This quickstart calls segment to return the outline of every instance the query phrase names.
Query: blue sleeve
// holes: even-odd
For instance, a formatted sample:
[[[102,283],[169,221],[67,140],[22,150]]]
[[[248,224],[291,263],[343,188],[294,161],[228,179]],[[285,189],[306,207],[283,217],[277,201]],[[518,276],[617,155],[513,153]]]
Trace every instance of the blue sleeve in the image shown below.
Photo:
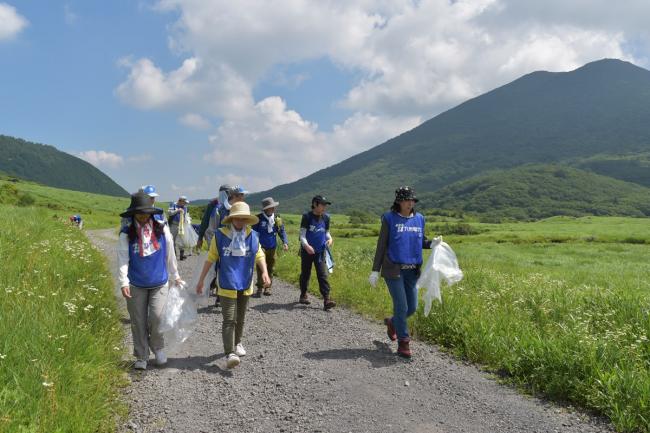
[[[283,242],[283,243],[288,245],[289,243],[287,235],[285,229],[284,222],[283,224],[279,226],[278,231]]]

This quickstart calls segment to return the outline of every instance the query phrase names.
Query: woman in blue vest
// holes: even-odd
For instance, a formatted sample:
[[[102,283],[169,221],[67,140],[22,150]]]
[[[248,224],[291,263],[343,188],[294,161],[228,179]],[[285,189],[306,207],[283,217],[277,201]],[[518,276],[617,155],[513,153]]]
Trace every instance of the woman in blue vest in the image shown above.
[[[261,269],[263,281],[265,285],[271,284],[266,268],[264,252],[260,247],[258,234],[249,227],[258,222],[258,218],[250,214],[250,207],[244,202],[236,202],[230,209],[230,213],[223,221],[224,226],[216,231],[212,239],[207,259],[196,287],[196,293],[201,294],[203,290],[203,281],[212,266],[217,262],[218,294],[221,300],[223,320],[222,329],[222,336],[227,368],[233,368],[240,364],[240,357],[245,356],[246,352],[241,342],[243,334],[245,315],[249,297],[253,292],[253,275],[255,266]]]
[[[155,355],[156,363],[162,366],[167,361],[164,351],[164,337],[158,330],[168,291],[168,280],[180,281],[171,233],[165,222],[154,218],[155,215],[163,213],[161,209],[153,207],[149,197],[145,192],[141,191],[131,196],[130,207],[119,216],[129,219],[130,223],[122,228],[119,235],[118,258],[119,279],[122,295],[126,298],[127,306],[131,321],[136,369],[146,369],[151,347]]]
[[[326,261],[327,248],[332,245],[333,240],[329,231],[330,225],[330,219],[325,208],[332,203],[321,195],[317,195],[312,198],[311,211],[303,214],[300,227],[300,240],[301,246],[300,253],[301,259],[300,292],[299,304],[310,304],[307,293],[312,264],[316,268],[317,278],[321,295],[323,296],[324,310],[329,310],[337,304],[330,297],[330,286],[328,280],[328,273]]]
[[[258,232],[261,246],[264,250],[267,269],[272,284],[273,271],[275,263],[275,259],[277,244],[277,235],[281,236],[283,251],[288,251],[288,240],[284,224],[279,214],[275,214],[275,209],[280,204],[271,197],[267,197],[262,200],[262,212],[257,215],[259,222],[251,228]],[[264,287],[260,272],[258,268],[257,291],[253,296],[259,298],[263,293],[266,297],[271,295],[271,285]]]
[[[412,188],[405,186],[396,190],[396,196],[391,209],[382,216],[382,223],[371,273],[369,279],[370,284],[375,287],[380,274],[385,279],[393,302],[393,317],[384,319],[387,329],[388,338],[393,341],[398,340],[398,355],[407,358],[411,358],[410,341],[407,325],[407,318],[416,311],[418,302],[417,280],[420,274],[420,268],[423,262],[422,253],[423,248],[431,248],[432,241],[427,240],[425,233],[425,220],[422,214],[416,212],[414,206],[418,200]],[[434,240],[439,243],[439,237]]]

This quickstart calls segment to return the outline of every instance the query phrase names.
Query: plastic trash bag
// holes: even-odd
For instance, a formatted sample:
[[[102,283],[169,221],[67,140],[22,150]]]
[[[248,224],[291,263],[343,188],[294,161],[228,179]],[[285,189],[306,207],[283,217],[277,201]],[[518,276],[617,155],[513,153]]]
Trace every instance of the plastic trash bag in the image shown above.
[[[329,273],[333,273],[333,268],[334,270],[335,263],[330,250],[331,249],[327,248],[325,250],[325,258],[327,269]]]
[[[190,335],[198,319],[196,304],[185,281],[178,285],[173,284],[169,287],[166,302],[159,327],[159,331],[163,333],[166,347],[174,347],[183,343]]]
[[[199,254],[198,258],[197,263],[188,289],[193,297],[203,298],[207,298],[209,296],[210,288],[210,284],[212,280],[216,277],[216,270],[214,264],[212,265],[203,282],[203,291],[201,295],[197,295],[195,290],[201,274],[204,264],[207,259],[208,253],[204,251]]]
[[[463,279],[463,275],[462,271],[459,267],[455,253],[446,242],[441,242],[434,247],[427,262],[423,268],[420,276],[417,282],[418,289],[422,288],[426,289],[424,296],[425,305],[424,312],[427,317],[431,309],[433,299],[437,299],[440,302],[442,302],[440,289],[441,281],[445,281],[449,286]]]
[[[198,234],[193,228],[190,215],[188,213],[184,213],[179,226],[179,232],[177,237],[178,247],[185,249],[192,249],[197,245],[198,241]]]

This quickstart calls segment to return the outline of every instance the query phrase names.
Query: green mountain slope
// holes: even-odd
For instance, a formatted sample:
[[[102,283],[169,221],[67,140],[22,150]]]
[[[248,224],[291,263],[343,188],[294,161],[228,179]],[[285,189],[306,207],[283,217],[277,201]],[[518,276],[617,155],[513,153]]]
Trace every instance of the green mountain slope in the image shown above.
[[[92,165],[81,159],[60,151],[51,146],[34,143],[0,134],[0,171],[21,178],[38,182],[49,186],[73,190],[116,196],[128,196],[128,192],[121,187],[109,177]]]
[[[635,175],[623,169],[601,166],[583,161],[598,155],[608,155],[610,161],[650,152],[650,71],[620,60],[601,60],[567,73],[535,72],[466,102],[385,143],[297,181],[254,195],[250,201],[257,201],[268,194],[282,201],[284,209],[295,210],[304,209],[313,193],[322,192],[332,199],[338,212],[356,208],[383,210],[391,200],[395,187],[405,184],[413,185],[420,194],[435,191],[457,181],[489,170],[510,168],[529,163],[566,163],[650,186],[650,178],[644,173]]]
[[[558,215],[580,216],[589,215],[611,215],[644,216],[650,215],[650,188],[562,165],[526,165],[508,170],[497,170],[454,183],[433,193],[427,193],[422,196],[422,203],[425,207],[454,210],[497,218],[538,219]]]

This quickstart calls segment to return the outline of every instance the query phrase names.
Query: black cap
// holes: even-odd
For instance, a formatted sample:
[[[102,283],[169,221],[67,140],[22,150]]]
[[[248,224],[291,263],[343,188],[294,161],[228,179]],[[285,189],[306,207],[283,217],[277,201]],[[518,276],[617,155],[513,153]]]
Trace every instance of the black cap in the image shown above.
[[[402,186],[395,191],[396,196],[394,201],[401,202],[399,201],[413,200],[416,202],[418,202],[414,189],[408,186]]]
[[[136,213],[149,214],[161,214],[163,213],[162,209],[156,208],[151,205],[151,200],[149,196],[143,191],[139,191],[131,196],[131,202],[129,208],[125,209],[127,210],[119,215],[122,217],[129,217],[135,215]]]
[[[322,204],[329,205],[333,204],[331,202],[327,200],[327,198],[321,195],[317,195],[312,198],[312,204]]]

